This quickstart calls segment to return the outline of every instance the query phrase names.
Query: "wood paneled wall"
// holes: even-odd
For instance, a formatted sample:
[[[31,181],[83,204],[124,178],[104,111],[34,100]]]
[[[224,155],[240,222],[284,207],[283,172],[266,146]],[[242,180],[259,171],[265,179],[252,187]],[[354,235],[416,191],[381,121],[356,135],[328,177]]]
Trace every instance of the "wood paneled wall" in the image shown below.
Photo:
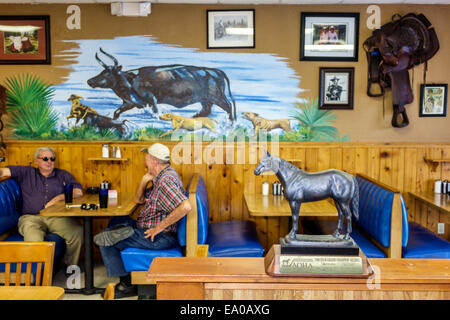
[[[228,146],[204,142],[196,145],[189,143],[164,142],[170,147],[173,151],[186,150],[179,153],[184,159],[183,163],[172,163],[186,186],[193,172],[202,174],[208,188],[211,222],[238,219],[251,219],[245,209],[243,193],[260,193],[262,182],[266,181],[273,182],[277,179],[274,175],[255,176],[253,172],[256,166],[259,151],[266,149],[273,154],[277,154],[305,170],[313,172],[330,168],[341,169],[353,174],[362,173],[400,190],[406,201],[410,220],[418,222],[436,232],[438,222],[445,222],[446,233],[443,237],[450,240],[450,217],[432,209],[417,205],[409,198],[407,192],[432,190],[435,179],[450,179],[450,163],[439,163],[434,172],[423,158],[450,159],[450,143],[283,143],[273,144],[235,143]],[[103,142],[49,142],[9,141],[7,145],[7,162],[1,165],[34,165],[33,155],[36,147],[48,145],[54,147],[57,153],[56,166],[71,172],[84,187],[96,186],[103,180],[111,180],[113,188],[119,191],[134,191],[145,171],[144,158],[140,150],[153,142],[129,142],[123,143],[109,142],[110,146],[120,146],[122,157],[129,160],[120,162],[106,161],[92,161],[87,158],[101,157],[101,147]],[[265,248],[269,248],[288,232],[288,218],[256,218],[260,238]],[[108,219],[99,218],[94,221],[94,234],[107,226]]]

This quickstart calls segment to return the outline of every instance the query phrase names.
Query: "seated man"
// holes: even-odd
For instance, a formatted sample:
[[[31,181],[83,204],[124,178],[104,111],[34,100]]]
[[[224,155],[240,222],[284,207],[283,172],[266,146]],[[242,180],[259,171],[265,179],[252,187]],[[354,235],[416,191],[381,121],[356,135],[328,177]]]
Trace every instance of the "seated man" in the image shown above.
[[[54,167],[55,153],[53,149],[49,147],[41,147],[36,150],[34,157],[37,168],[30,166],[15,166],[11,165],[6,168],[0,168],[0,177],[11,177],[15,179],[21,187],[23,202],[22,216],[18,220],[18,231],[24,237],[24,241],[44,241],[44,237],[46,233],[54,233],[65,239],[67,248],[66,252],[65,261],[65,265],[77,265],[82,244],[83,244],[83,228],[79,222],[73,218],[69,217],[46,217],[38,215],[41,210],[55,204],[56,202],[64,200],[64,193],[63,188],[64,184],[73,184],[73,197],[81,197],[83,194],[82,187],[69,172]]]
[[[155,250],[169,249],[178,246],[175,223],[191,210],[190,202],[186,196],[182,182],[177,173],[170,165],[170,152],[167,147],[156,142],[149,148],[140,150],[146,153],[145,160],[148,171],[142,178],[135,194],[135,202],[144,205],[136,221],[129,217],[119,217],[112,219],[107,229],[94,236],[94,242],[99,245],[103,261],[106,267],[108,276],[120,276],[120,282],[115,288],[115,298],[121,298],[136,295],[136,287],[132,285],[130,273],[125,270],[120,252],[128,247]],[[147,184],[152,181],[153,185],[147,190]]]

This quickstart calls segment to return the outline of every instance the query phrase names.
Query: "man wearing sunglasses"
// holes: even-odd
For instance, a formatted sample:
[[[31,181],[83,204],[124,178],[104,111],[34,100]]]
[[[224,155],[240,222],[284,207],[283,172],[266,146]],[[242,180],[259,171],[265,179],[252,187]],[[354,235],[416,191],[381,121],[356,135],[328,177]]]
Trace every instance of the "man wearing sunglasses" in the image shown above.
[[[55,204],[56,202],[64,200],[64,193],[63,188],[64,184],[73,184],[73,197],[75,198],[83,196],[82,187],[69,172],[61,169],[55,168],[55,153],[53,149],[49,147],[43,147],[37,149],[34,155],[36,167],[30,166],[15,166],[11,165],[5,168],[0,168],[0,177],[10,177],[15,179],[19,183],[22,192],[23,204],[22,215],[19,219],[18,226],[19,233],[24,237],[24,241],[44,241],[45,233],[55,233],[65,239],[66,243],[66,250],[65,265],[77,265],[81,248],[83,243],[83,229],[80,223],[72,217],[44,217],[39,215],[41,210]]]

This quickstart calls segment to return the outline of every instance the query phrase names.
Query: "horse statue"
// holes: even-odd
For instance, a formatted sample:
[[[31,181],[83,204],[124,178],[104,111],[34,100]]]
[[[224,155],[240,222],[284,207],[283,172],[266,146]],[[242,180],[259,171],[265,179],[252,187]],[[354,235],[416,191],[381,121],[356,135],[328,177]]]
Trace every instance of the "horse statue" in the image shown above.
[[[273,171],[281,183],[284,189],[284,197],[288,200],[292,214],[292,227],[289,233],[285,238],[286,241],[295,241],[298,229],[298,221],[301,203],[315,201],[323,200],[330,197],[334,200],[335,205],[338,211],[339,219],[337,228],[333,234],[334,238],[339,239],[342,231],[344,215],[347,222],[346,234],[342,240],[350,240],[350,234],[352,231],[352,214],[357,220],[359,217],[359,190],[356,178],[350,174],[336,169],[330,169],[313,173],[306,172],[298,168],[277,156],[271,156],[267,151],[254,171],[254,175],[259,175],[264,172]]]

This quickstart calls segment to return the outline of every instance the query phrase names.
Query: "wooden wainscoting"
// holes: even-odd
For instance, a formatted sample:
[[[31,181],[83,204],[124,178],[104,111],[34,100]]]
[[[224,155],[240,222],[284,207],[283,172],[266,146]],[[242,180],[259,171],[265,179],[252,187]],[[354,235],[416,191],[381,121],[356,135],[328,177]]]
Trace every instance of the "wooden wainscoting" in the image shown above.
[[[450,230],[449,218],[432,209],[417,205],[408,196],[407,191],[432,191],[435,179],[450,179],[450,163],[438,162],[434,166],[424,160],[425,158],[440,159],[450,159],[450,143],[354,143],[350,142],[334,143],[289,143],[280,142],[276,145],[237,142],[230,145],[206,142],[194,144],[189,143],[163,142],[183,157],[183,163],[173,163],[173,167],[178,171],[182,180],[186,185],[193,173],[200,173],[205,180],[209,196],[211,222],[238,219],[250,219],[256,221],[262,245],[267,249],[288,232],[289,217],[251,218],[245,210],[244,193],[260,193],[263,181],[274,182],[277,178],[273,175],[255,176],[253,172],[256,166],[260,150],[268,149],[272,154],[277,154],[276,150],[278,145],[278,155],[305,170],[313,172],[331,168],[341,169],[353,174],[361,173],[401,190],[407,204],[410,219],[428,227],[431,231],[437,232],[437,222],[446,222],[444,239],[450,240]],[[7,141],[6,165],[33,165],[33,155],[36,147],[49,145],[55,148],[57,153],[56,166],[69,171],[82,183],[83,187],[96,186],[103,180],[109,180],[117,191],[134,191],[145,171],[144,161],[140,149],[154,142],[99,142]],[[103,143],[108,143],[112,146],[120,146],[122,155],[128,161],[101,161],[88,159],[101,157],[101,147]],[[107,226],[108,218],[94,220],[94,234]]]

